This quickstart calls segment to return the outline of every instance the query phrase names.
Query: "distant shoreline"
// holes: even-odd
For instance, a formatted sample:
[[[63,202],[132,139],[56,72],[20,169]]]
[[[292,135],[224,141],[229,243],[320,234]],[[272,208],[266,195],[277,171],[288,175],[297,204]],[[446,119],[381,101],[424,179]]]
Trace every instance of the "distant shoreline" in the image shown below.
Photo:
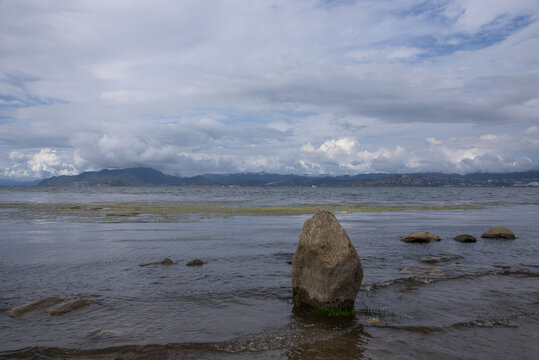
[[[477,173],[461,175],[457,174],[429,173],[401,174],[385,174],[381,173],[334,176],[289,175],[262,173],[208,174],[189,177],[182,177],[165,174],[157,170],[149,168],[129,168],[121,169],[86,172],[76,175],[68,175],[56,176],[45,179],[28,182],[20,182],[9,180],[0,181],[0,186],[69,186],[73,187],[92,186],[234,186],[251,187],[255,186],[268,187],[401,187],[468,187],[483,186],[494,187],[513,186],[518,187],[539,186],[539,171],[533,171],[510,173]]]

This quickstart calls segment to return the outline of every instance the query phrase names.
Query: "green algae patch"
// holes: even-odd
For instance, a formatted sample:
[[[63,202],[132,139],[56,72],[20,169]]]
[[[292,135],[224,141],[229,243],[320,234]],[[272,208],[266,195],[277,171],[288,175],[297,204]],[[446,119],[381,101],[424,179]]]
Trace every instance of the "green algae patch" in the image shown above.
[[[293,306],[293,310],[296,314],[301,315],[311,315],[320,318],[350,317],[356,315],[357,313],[355,310],[351,309],[338,308],[330,307],[313,307],[307,304],[302,303],[296,300],[292,301]]]
[[[0,217],[17,218],[29,220],[54,220],[59,218],[79,222],[182,222],[197,221],[208,218],[238,216],[293,216],[314,214],[318,209],[323,208],[336,213],[369,212],[407,211],[465,210],[480,208],[476,206],[451,205],[445,206],[431,206],[403,205],[395,206],[373,205],[340,205],[336,204],[324,205],[296,205],[290,206],[278,205],[246,206],[236,203],[211,202],[169,203],[139,202],[120,202],[122,203],[86,204],[0,204]]]
[[[320,317],[326,318],[345,317],[352,317],[356,315],[356,311],[338,308],[316,308],[310,310],[310,313],[315,316]]]

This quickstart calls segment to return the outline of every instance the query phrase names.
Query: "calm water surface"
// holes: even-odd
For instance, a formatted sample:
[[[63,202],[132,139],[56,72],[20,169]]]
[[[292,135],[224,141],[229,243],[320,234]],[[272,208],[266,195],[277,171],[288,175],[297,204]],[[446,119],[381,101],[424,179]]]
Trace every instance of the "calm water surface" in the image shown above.
[[[118,355],[129,358],[279,359],[534,359],[539,351],[539,188],[528,188],[172,188],[26,188],[0,187],[0,358],[68,358],[109,359]],[[312,215],[280,216],[244,216],[207,214],[168,221],[137,221],[131,218],[109,221],[59,214],[54,204],[106,206],[120,203],[182,204],[217,204],[236,207],[330,205],[388,206],[388,211],[340,212],[336,214],[358,252],[364,268],[363,286],[356,300],[357,317],[351,319],[325,320],[294,313],[291,301],[291,261],[303,223]],[[87,308],[57,317],[42,313],[24,318],[10,318],[6,313],[10,308],[48,296],[71,298],[82,297],[96,302]],[[429,266],[419,260],[427,256],[454,256],[452,260],[436,264],[444,273],[440,276],[405,275],[399,271],[406,266]],[[422,230],[440,235],[443,241],[426,244],[406,244],[399,240],[402,235]],[[504,225],[515,231],[516,241],[481,239],[480,234],[494,225]],[[462,232],[477,236],[477,243],[463,244],[451,239]],[[453,210],[398,210],[415,206],[456,206]],[[166,256],[175,261],[175,265],[142,267],[138,265],[158,261]],[[188,267],[184,264],[198,257],[206,263],[203,267]],[[383,325],[370,325],[366,319],[376,317]],[[50,210],[45,217],[42,206],[50,206]]]

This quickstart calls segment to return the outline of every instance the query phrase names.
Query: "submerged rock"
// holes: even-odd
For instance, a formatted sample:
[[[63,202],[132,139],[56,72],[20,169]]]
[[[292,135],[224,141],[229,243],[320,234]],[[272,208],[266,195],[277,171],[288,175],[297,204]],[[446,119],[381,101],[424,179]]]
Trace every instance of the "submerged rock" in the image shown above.
[[[161,276],[158,278],[163,279],[175,279],[180,278],[180,275],[163,275],[165,276]]]
[[[362,281],[363,271],[360,260],[345,231],[332,213],[325,210],[320,210],[304,223],[303,230],[299,237],[297,250],[294,254],[292,264],[292,284],[294,301],[314,308],[333,308],[352,309]]]
[[[93,340],[100,340],[105,338],[116,337],[120,335],[120,333],[116,331],[112,330],[100,329],[94,329],[88,333],[88,337],[92,339]]]
[[[57,316],[61,315],[81,309],[90,305],[94,302],[86,299],[71,299],[63,302],[46,311],[52,316]]]
[[[27,315],[30,315],[45,311],[52,316],[62,315],[88,306],[94,302],[86,299],[64,299],[57,297],[48,297],[20,306],[16,307],[7,312],[10,317],[19,317]]]
[[[193,260],[187,263],[186,266],[200,266],[204,265],[204,262],[203,261],[199,259],[194,259],[196,260]]]
[[[524,274],[529,274],[532,272],[528,269],[523,267],[513,266],[495,265],[493,268],[495,273],[498,275],[505,275]]]
[[[64,299],[57,297],[49,297],[41,299],[19,306],[15,307],[8,311],[7,314],[12,317],[21,317],[21,316],[33,314],[38,312],[43,311],[52,306],[62,302]]]
[[[483,238],[497,238],[510,239],[514,239],[516,238],[513,232],[506,227],[502,226],[497,226],[489,229],[480,236]]]
[[[147,266],[158,265],[171,265],[175,263],[169,258],[165,258],[159,262],[148,263],[144,264],[140,264],[141,267]]]
[[[401,270],[400,272],[402,273],[420,275],[443,275],[443,274],[442,270],[438,267],[432,266],[409,266],[411,267],[406,267]]]
[[[477,240],[474,236],[467,234],[462,234],[452,238],[456,241],[465,243],[469,243],[476,242]]]
[[[401,242],[402,241],[410,243],[424,243],[432,241],[440,241],[440,237],[436,235],[432,234],[428,232],[418,232],[420,233],[415,233],[407,235],[401,238]]]
[[[380,326],[383,325],[381,321],[377,318],[368,318],[367,321],[368,324],[376,326]]]
[[[421,262],[432,264],[443,262],[445,262],[455,260],[462,259],[462,256],[456,255],[449,255],[445,256],[436,256],[424,257],[418,260]]]

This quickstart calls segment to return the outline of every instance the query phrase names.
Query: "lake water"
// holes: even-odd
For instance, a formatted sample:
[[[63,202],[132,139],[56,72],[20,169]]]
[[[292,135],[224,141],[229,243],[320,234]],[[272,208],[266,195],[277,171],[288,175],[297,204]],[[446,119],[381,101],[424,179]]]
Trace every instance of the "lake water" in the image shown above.
[[[90,188],[0,187],[0,358],[34,359],[110,359],[120,355],[123,359],[432,359],[535,359],[539,350],[539,188],[316,188],[198,187]],[[345,319],[322,319],[293,311],[290,264],[302,226],[319,205],[332,208],[358,252],[364,271],[363,285],[355,302],[356,317]],[[60,316],[41,313],[15,319],[5,313],[14,307],[48,296],[94,300],[89,307]],[[399,272],[407,266],[432,266],[419,260],[427,256],[450,256],[452,260],[436,263],[444,275],[410,275]],[[410,244],[400,241],[400,236],[425,230],[440,236],[443,240],[426,244]],[[480,239],[485,229],[504,224],[516,234],[517,240]],[[451,238],[466,232],[479,238],[476,243],[458,243]],[[170,257],[175,265],[138,266]],[[184,266],[188,261],[198,258],[206,263],[199,267]],[[372,326],[367,319],[376,318],[381,324]]]

